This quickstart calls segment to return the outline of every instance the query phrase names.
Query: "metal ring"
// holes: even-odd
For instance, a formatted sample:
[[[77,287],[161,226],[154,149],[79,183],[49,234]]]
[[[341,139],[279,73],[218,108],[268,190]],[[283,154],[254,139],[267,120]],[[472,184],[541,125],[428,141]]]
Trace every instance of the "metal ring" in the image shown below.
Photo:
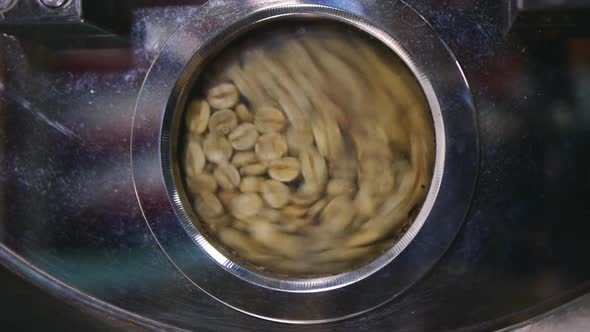
[[[401,2],[380,4],[380,10],[368,10],[375,7],[374,1],[301,1],[297,3],[267,0],[243,2],[239,0],[218,2],[213,1],[203,7],[193,21],[178,29],[167,42],[148,74],[137,104],[132,137],[132,160],[136,192],[146,220],[160,246],[181,272],[201,289],[218,300],[236,309],[261,318],[294,323],[316,323],[342,319],[368,311],[390,300],[420,279],[441,257],[460,229],[469,205],[477,174],[478,150],[475,113],[468,86],[460,68],[449,50],[423,18]],[[372,35],[395,51],[412,71],[422,87],[432,112],[437,140],[437,153],[434,178],[426,201],[416,220],[395,247],[365,268],[337,276],[307,280],[279,280],[257,274],[232,263],[204,239],[190,221],[190,216],[183,207],[183,190],[175,186],[171,155],[177,148],[175,139],[170,137],[171,131],[178,122],[177,110],[184,104],[196,72],[206,59],[239,35],[261,24],[286,18],[311,17],[333,20],[354,26]]]
[[[183,208],[192,206],[184,191],[179,168],[173,157],[180,155],[175,146],[181,125],[182,114],[186,107],[186,97],[190,92],[204,62],[233,40],[237,36],[279,19],[299,18],[306,13],[306,19],[318,18],[336,20],[364,29],[376,37],[382,37],[382,33],[367,25],[362,24],[358,19],[343,13],[334,12],[334,16],[323,16],[316,7],[298,7],[296,12],[286,12],[278,16],[268,17],[265,12],[255,14],[244,21],[238,22],[236,27],[230,27],[227,34],[222,33],[210,42],[203,45],[186,67],[174,90],[179,93],[171,96],[171,101],[176,103],[169,105],[162,129],[162,166],[169,195],[173,200],[179,220],[195,244],[210,255],[215,261],[232,274],[250,283],[263,287],[280,291],[303,293],[325,291],[350,285],[371,275],[393,260],[413,239],[419,231],[432,207],[439,190],[444,163],[445,140],[443,123],[438,103],[434,101],[431,105],[435,130],[437,134],[436,159],[432,183],[426,200],[415,220],[395,245],[384,254],[363,268],[333,276],[311,279],[278,279],[259,274],[235,263],[211,245],[192,222],[199,219],[191,209]],[[395,41],[390,40],[384,41],[410,64],[408,56]],[[429,84],[426,80],[423,85]]]

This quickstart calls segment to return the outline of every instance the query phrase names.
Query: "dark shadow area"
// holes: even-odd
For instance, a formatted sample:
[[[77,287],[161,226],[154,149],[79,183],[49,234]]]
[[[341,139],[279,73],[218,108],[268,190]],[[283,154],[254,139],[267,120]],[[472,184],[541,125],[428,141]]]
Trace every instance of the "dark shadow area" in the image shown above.
[[[0,279],[2,298],[0,302],[0,322],[3,331],[85,331],[89,332],[98,331],[121,331],[78,308],[47,294],[14,274],[3,267],[0,267]]]

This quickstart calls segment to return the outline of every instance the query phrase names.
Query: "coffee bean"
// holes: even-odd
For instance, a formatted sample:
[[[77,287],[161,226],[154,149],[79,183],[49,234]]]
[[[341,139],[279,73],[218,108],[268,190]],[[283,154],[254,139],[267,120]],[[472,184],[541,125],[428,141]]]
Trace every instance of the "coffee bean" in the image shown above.
[[[237,104],[239,97],[239,93],[237,89],[233,84],[229,83],[223,83],[212,88],[208,92],[207,97],[209,104],[213,107],[217,109],[225,109],[230,108]]]
[[[218,167],[214,172],[214,176],[219,186],[226,190],[231,191],[235,189],[240,185],[241,177],[237,169],[233,165],[225,163],[227,164],[222,164],[218,166]]]
[[[188,145],[185,161],[185,169],[189,177],[193,177],[203,172],[206,163],[206,159],[203,150],[198,142],[192,140]]]
[[[240,169],[241,174],[245,176],[258,176],[262,175],[266,173],[268,168],[267,166],[261,163],[255,163],[257,164],[253,164],[245,166]]]
[[[258,157],[262,161],[269,162],[280,158],[284,156],[287,152],[287,146],[285,138],[283,135],[275,133],[271,133],[269,134],[265,134],[260,137],[255,147],[255,151]]]
[[[210,132],[216,135],[226,135],[233,131],[238,125],[236,116],[234,112],[228,109],[223,109],[225,110],[216,111],[210,118],[208,127]]]
[[[257,130],[262,133],[273,133],[282,131],[285,127],[287,123],[285,116],[281,111],[275,108],[271,107],[264,107],[257,110],[255,114],[255,125]]]
[[[206,219],[209,218],[219,217],[223,212],[223,207],[221,203],[215,194],[211,192],[205,191],[201,192],[196,196],[194,204],[196,211],[199,215]]]
[[[271,161],[269,168],[269,173],[270,177],[276,180],[283,182],[290,182],[298,178],[301,170],[301,166],[299,161],[295,158],[289,157]]]
[[[261,187],[261,185],[264,180],[264,178],[260,177],[250,176],[242,179],[242,180],[239,187],[240,191],[244,193],[249,192],[259,192]]]
[[[189,104],[186,116],[186,121],[189,131],[198,134],[203,134],[207,130],[211,112],[209,104],[205,101],[199,100],[194,100]]]
[[[230,204],[230,211],[236,218],[241,219],[247,219],[253,217],[261,210],[263,206],[263,202],[259,195],[255,193],[244,193],[234,197]]]
[[[204,191],[213,193],[217,190],[218,186],[217,182],[214,177],[209,174],[205,173],[201,173],[193,177],[189,177],[187,180],[187,184],[189,188],[192,193],[199,193]]]
[[[240,167],[256,163],[258,160],[258,158],[254,152],[237,152],[234,156],[231,163],[237,167]]]
[[[254,117],[253,115],[248,108],[248,107],[243,104],[236,105],[235,112],[238,118],[241,122],[253,123],[254,121]]]
[[[228,137],[230,142],[235,150],[242,151],[253,149],[258,140],[259,135],[255,128],[253,124],[248,123],[244,123],[239,126],[230,133]]]
[[[280,208],[286,205],[289,201],[291,193],[289,187],[282,183],[278,181],[274,180],[268,180],[263,182],[261,186],[262,196],[266,203],[270,206],[274,208]]]
[[[224,137],[215,135],[210,133],[205,139],[203,145],[203,150],[208,160],[214,163],[219,164],[227,162],[231,158],[233,151],[231,144]]]

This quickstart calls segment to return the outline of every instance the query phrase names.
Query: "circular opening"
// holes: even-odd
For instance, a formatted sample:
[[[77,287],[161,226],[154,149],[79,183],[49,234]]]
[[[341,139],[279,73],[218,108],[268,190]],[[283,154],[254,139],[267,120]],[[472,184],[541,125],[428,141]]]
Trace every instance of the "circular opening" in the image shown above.
[[[395,52],[367,34],[345,24],[303,20],[284,20],[250,30],[204,61],[196,71],[176,115],[178,127],[173,133],[172,162],[177,165],[175,181],[181,195],[181,200],[194,226],[214,249],[245,270],[268,277],[285,280],[327,277],[355,271],[366,266],[391,250],[415,219],[429,191],[435,161],[435,139],[433,122],[424,93],[410,70]]]

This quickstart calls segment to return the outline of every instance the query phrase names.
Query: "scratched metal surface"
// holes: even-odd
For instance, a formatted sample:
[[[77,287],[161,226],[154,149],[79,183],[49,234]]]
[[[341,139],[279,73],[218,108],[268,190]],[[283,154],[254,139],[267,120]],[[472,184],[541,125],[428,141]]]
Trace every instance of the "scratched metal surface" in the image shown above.
[[[590,266],[588,235],[590,170],[590,38],[582,36],[539,39],[546,31],[513,31],[503,36],[507,20],[497,1],[414,1],[408,2],[427,18],[455,53],[470,84],[478,111],[481,149],[480,172],[474,200],[465,225],[452,247],[431,273],[403,295],[387,305],[362,316],[337,323],[305,327],[271,323],[236,312],[201,293],[174,268],[158,248],[146,226],[134,196],[129,159],[129,138],[134,107],[142,81],[159,48],[176,27],[197,10],[198,6],[153,7],[134,11],[133,49],[114,56],[132,58],[133,67],[105,70],[99,66],[88,68],[63,65],[59,70],[41,60],[56,55],[8,36],[0,36],[4,85],[0,92],[0,242],[58,280],[87,294],[137,315],[126,317],[139,326],[152,324],[139,316],[170,326],[195,330],[251,331],[274,330],[344,331],[353,329],[414,331],[433,330],[486,330],[500,328],[526,320],[587,292],[589,288]],[[33,279],[59,293],[60,289],[36,273]],[[111,316],[121,317],[121,312],[109,310]],[[27,262],[17,262],[11,267],[20,268]],[[75,296],[70,301],[86,302]]]

